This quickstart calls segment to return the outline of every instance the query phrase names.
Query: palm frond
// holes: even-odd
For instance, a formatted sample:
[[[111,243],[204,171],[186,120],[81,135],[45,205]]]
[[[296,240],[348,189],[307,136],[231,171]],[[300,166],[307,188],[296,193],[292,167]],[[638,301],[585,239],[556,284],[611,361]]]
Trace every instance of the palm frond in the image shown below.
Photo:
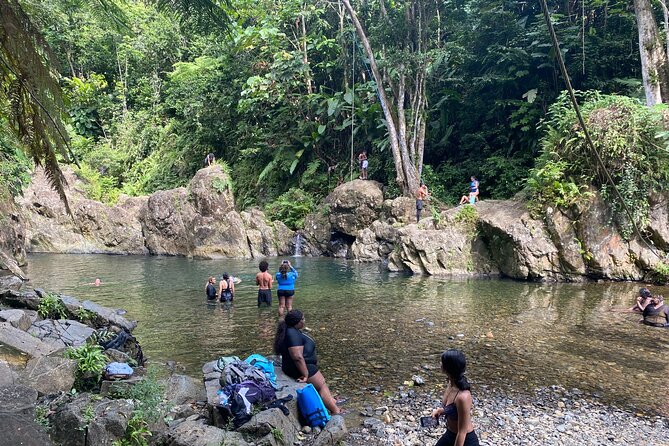
[[[153,0],[162,12],[171,12],[183,22],[188,21],[192,23],[199,29],[206,29],[213,25],[224,31],[228,31],[230,27],[230,18],[225,8],[231,8],[231,0]]]
[[[68,213],[69,209],[64,190],[65,179],[58,165],[57,155],[62,156],[65,161],[69,163],[71,153],[68,136],[63,123],[66,116],[66,112],[58,80],[58,73],[51,68],[55,59],[43,37],[30,20],[16,0],[0,0],[0,101],[9,104],[9,124],[23,145],[38,165],[43,165],[52,185],[63,199]]]

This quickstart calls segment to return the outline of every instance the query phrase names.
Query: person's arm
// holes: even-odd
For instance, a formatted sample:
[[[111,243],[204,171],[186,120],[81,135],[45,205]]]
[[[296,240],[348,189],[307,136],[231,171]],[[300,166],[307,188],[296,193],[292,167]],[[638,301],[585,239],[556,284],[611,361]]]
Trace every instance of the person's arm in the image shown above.
[[[220,281],[219,286],[219,295],[221,295],[223,290],[225,289],[223,287],[224,281]]]
[[[259,272],[256,276],[256,283],[259,287],[261,285],[260,278],[260,274]]]
[[[205,288],[204,289],[206,294],[209,284],[211,283],[207,282],[205,285]]]
[[[442,405],[439,407],[433,410],[432,415],[432,417],[437,418],[442,415],[443,415],[444,411],[444,406],[446,402],[447,391],[445,391],[442,400]]]
[[[461,392],[457,396],[455,400],[458,416],[458,430],[455,441],[455,446],[464,446],[465,439],[467,434],[467,429],[471,422],[471,418],[472,398],[470,392],[466,391],[467,392]]]
[[[234,295],[235,288],[234,283],[234,282],[232,279],[230,282],[230,290],[233,295]]]
[[[269,273],[268,275],[269,279],[269,283],[268,287],[271,291],[273,284],[273,279],[271,275]]]
[[[296,269],[291,265],[290,267],[292,272],[295,274],[295,278],[299,277],[298,276],[298,273]]]
[[[288,348],[289,353],[297,368],[301,375],[302,376],[296,380],[299,382],[306,382],[308,378],[308,369],[305,361],[303,355],[304,346],[295,346]]]

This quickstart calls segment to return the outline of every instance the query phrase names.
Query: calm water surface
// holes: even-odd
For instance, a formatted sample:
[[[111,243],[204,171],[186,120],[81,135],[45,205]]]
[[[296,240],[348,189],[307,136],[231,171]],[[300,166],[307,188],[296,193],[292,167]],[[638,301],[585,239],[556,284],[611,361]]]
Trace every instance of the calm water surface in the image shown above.
[[[295,307],[305,311],[307,327],[317,343],[321,368],[336,393],[349,396],[354,406],[394,390],[418,371],[431,385],[444,379],[438,372],[439,353],[449,347],[464,349],[470,362],[469,378],[478,386],[493,386],[529,392],[537,386],[560,385],[595,393],[608,403],[652,414],[667,414],[666,378],[669,367],[669,329],[655,329],[638,324],[639,316],[612,312],[613,307],[630,307],[640,285],[627,283],[557,284],[549,285],[496,280],[463,280],[390,274],[376,264],[358,264],[341,260],[297,257],[291,260],[300,273],[296,288]],[[172,359],[181,363],[189,374],[199,377],[202,364],[223,355],[245,356],[254,352],[270,354],[277,320],[277,297],[272,308],[257,308],[255,280],[257,260],[197,260],[169,257],[31,254],[27,270],[33,285],[129,311],[127,317],[140,322],[135,332],[150,360]],[[224,271],[241,278],[232,309],[205,302],[204,289],[208,275],[220,276]],[[669,296],[669,287],[652,287],[653,292]],[[270,259],[270,269],[275,272],[281,259]],[[100,276],[104,285],[98,288],[89,284]]]

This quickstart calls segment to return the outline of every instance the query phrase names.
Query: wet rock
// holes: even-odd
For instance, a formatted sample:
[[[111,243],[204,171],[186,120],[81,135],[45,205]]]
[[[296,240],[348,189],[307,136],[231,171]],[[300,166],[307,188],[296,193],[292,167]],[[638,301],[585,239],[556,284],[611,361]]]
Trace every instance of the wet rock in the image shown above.
[[[55,357],[42,357],[29,360],[24,370],[19,373],[19,383],[38,391],[40,395],[47,395],[60,392],[69,392],[74,384],[77,365],[76,361],[70,359]]]
[[[9,322],[13,326],[21,330],[26,331],[32,324],[31,318],[22,310],[18,309],[11,309],[9,310],[0,311],[0,321]]]
[[[421,376],[417,375],[413,375],[412,378],[413,383],[416,385],[420,386],[425,384],[425,381]]]
[[[35,422],[33,417],[23,416],[0,411],[0,432],[2,432],[2,444],[10,446],[12,445],[31,446],[52,446],[53,443],[46,432],[44,427],[39,425]]]
[[[24,274],[19,267],[26,264],[25,235],[25,221],[20,210],[20,206],[8,192],[3,187],[0,191],[0,214],[3,218],[0,227],[0,273],[4,270],[11,270],[18,278],[24,278]]]

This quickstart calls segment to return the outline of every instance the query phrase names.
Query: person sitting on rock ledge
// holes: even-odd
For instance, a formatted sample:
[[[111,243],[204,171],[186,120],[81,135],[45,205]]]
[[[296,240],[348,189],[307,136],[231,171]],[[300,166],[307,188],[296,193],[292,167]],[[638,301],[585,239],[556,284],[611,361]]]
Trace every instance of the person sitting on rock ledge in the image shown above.
[[[664,303],[664,299],[662,295],[654,295],[649,304],[644,307],[643,314],[643,318],[642,322],[643,324],[655,327],[662,327],[669,328],[669,308]]]
[[[282,357],[282,372],[302,383],[306,382],[312,384],[318,392],[326,408],[334,415],[342,412],[331,393],[323,375],[318,368],[317,361],[316,346],[314,340],[300,331],[305,325],[305,319],[303,313],[296,309],[288,312],[285,317],[279,322],[274,343],[274,352]]]

